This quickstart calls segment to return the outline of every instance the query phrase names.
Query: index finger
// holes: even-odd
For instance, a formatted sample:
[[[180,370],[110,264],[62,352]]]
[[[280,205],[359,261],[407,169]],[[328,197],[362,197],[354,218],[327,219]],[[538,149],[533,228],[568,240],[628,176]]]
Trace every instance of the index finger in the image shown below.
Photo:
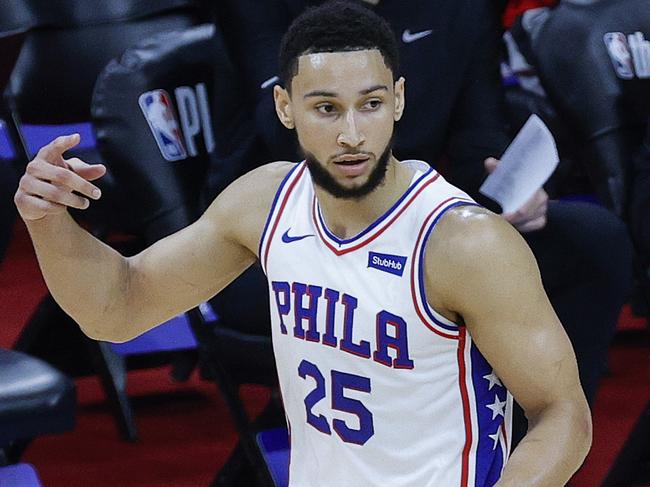
[[[68,150],[76,146],[80,141],[80,135],[77,133],[58,137],[48,144],[42,147],[38,152],[38,156],[53,164],[64,166],[62,155]]]

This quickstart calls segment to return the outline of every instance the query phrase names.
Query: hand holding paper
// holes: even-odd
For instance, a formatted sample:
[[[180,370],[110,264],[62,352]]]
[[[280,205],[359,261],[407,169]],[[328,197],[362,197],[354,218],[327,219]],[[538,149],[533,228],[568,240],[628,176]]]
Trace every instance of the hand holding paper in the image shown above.
[[[534,197],[556,168],[559,160],[554,140],[550,132],[537,115],[532,115],[507,149],[501,158],[501,162],[485,181],[479,191],[483,194],[498,202],[501,206],[505,215],[515,213]],[[513,225],[517,226],[513,220]]]
[[[539,230],[545,227],[547,220],[546,216],[548,207],[548,196],[543,187],[536,191],[530,199],[521,207],[517,211],[510,213],[504,213],[500,215],[522,233]],[[493,158],[487,158],[484,162],[487,170],[490,174],[498,167],[499,161]]]

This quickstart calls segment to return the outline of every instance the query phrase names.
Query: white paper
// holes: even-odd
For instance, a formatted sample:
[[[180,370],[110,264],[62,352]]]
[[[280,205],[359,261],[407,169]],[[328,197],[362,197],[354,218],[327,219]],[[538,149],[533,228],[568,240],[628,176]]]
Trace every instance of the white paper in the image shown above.
[[[552,135],[540,118],[533,114],[526,123],[502,156],[500,163],[493,173],[489,175],[479,190],[483,194],[498,202],[501,206],[504,213],[510,213],[516,211],[523,206],[548,179],[554,171],[559,161],[556,145]]]

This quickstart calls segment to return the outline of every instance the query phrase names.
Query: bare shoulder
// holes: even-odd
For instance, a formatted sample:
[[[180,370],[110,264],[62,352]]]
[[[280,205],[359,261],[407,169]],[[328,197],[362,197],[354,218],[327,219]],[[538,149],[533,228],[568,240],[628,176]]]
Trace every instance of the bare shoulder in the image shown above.
[[[537,264],[529,248],[519,233],[501,217],[483,208],[474,206],[464,206],[451,209],[442,217],[431,237],[426,250],[426,267],[427,295],[432,301],[433,306],[451,319],[457,319],[465,303],[479,300],[494,292],[511,293],[518,285],[521,289],[539,286],[540,282]]]
[[[219,223],[222,230],[226,230],[229,237],[237,241],[256,253],[259,240],[271,206],[280,185],[291,169],[295,167],[296,163],[284,161],[278,161],[261,166],[243,175],[228,186],[214,201],[206,212],[205,217],[212,221]]]
[[[487,259],[500,259],[506,257],[514,257],[513,253],[530,253],[526,244],[519,233],[506,221],[501,217],[482,207],[468,205],[453,208],[446,212],[439,222],[427,252],[432,253],[442,252],[445,258],[453,262],[464,261],[477,264]]]
[[[280,161],[261,166],[245,174],[234,181],[216,198],[214,203],[220,207],[224,206],[228,208],[230,214],[248,214],[257,210],[268,211],[279,186],[291,169],[295,167],[295,163]]]

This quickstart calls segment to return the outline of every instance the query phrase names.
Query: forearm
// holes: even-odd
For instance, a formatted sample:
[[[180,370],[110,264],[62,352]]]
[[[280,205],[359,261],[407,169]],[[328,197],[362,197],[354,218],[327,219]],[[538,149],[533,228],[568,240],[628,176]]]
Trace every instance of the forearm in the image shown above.
[[[591,446],[591,423],[589,411],[585,401],[581,398],[576,401],[567,400],[549,407],[530,420],[529,430],[508,461],[501,478],[495,487],[556,487],[565,485],[582,463]]]
[[[123,328],[127,323],[125,318],[128,313],[126,302],[128,295],[128,263],[125,258],[78,226],[66,211],[57,215],[49,215],[41,219],[26,222],[46,284],[57,302],[80,326],[85,334],[93,338],[111,341],[119,341],[124,332]]]

